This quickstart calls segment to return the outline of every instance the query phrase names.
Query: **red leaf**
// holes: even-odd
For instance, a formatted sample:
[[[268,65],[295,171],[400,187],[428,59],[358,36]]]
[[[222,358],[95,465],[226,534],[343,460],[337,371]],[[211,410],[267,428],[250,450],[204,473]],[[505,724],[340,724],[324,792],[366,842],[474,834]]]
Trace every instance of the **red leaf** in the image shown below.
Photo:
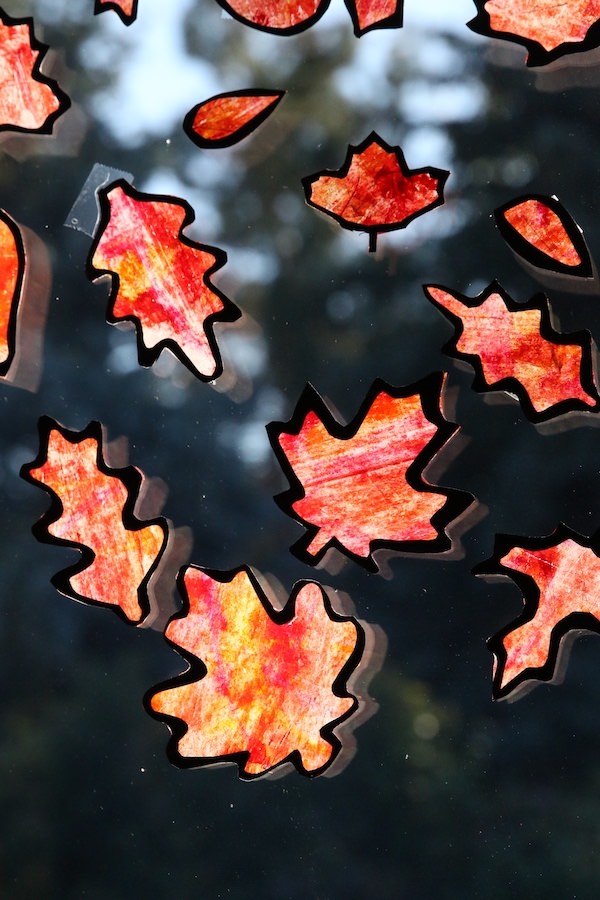
[[[424,477],[424,470],[457,429],[445,420],[440,409],[444,378],[439,375],[433,375],[417,384],[404,388],[392,388],[380,380],[374,383],[354,420],[345,426],[339,423],[313,388],[307,387],[289,423],[273,423],[267,427],[271,443],[292,487],[276,499],[282,509],[302,523],[308,532],[293,549],[303,561],[314,564],[322,558],[329,547],[334,546],[373,572],[378,568],[371,553],[383,546],[411,552],[439,553],[450,548],[452,543],[444,528],[470,505],[471,498],[464,493],[431,485]]]
[[[529,51],[526,65],[533,66],[542,65],[566,54],[587,50],[600,45],[600,2],[596,0],[563,0],[559,4],[553,0],[475,0],[478,11],[477,17],[468,23],[473,30],[485,35],[522,43]]]
[[[284,96],[285,91],[270,91],[253,89],[236,91],[217,95],[195,106],[185,117],[183,126],[185,132],[196,145],[202,148],[221,148],[233,145],[251,133],[264,121],[269,117]]]
[[[51,133],[55,120],[70,107],[70,100],[58,87],[55,81],[41,74],[40,67],[48,48],[36,40],[33,31],[33,20],[29,18],[21,20],[13,19],[0,9],[0,131],[13,131],[46,134]]]
[[[403,23],[403,10],[404,0],[353,0],[344,0],[353,20],[355,34],[359,36],[371,30],[377,29],[401,27]]]
[[[328,769],[341,749],[338,727],[358,709],[359,701],[346,690],[347,680],[359,664],[365,645],[365,632],[357,620],[336,614],[324,589],[314,582],[297,583],[286,606],[281,610],[265,592],[250,569],[244,568],[228,573],[210,574],[192,565],[183,571],[179,583],[188,608],[168,625],[165,636],[192,664],[186,673],[150,692],[145,701],[150,713],[169,722],[174,736],[169,748],[172,761],[179,765],[208,765],[228,761],[238,763],[241,778],[250,779],[264,774],[285,762],[292,762],[302,774],[317,775]]]
[[[566,660],[561,658],[566,648],[565,638],[583,630],[600,631],[600,557],[590,541],[561,525],[553,535],[539,539],[524,539],[517,544],[508,536],[499,537],[494,558],[477,570],[477,574],[500,573],[514,579],[523,591],[525,607],[522,615],[490,640],[489,645],[495,656],[494,693],[497,698],[503,698],[520,689],[530,686],[533,679],[540,681],[557,681],[563,673]]]
[[[343,166],[338,170],[327,170],[302,179],[307,203],[331,216],[344,228],[368,232],[370,239],[369,250],[375,250],[377,235],[381,232],[403,228],[418,216],[444,203],[443,188],[449,173],[443,170],[432,168],[409,170],[400,147],[391,147],[373,131],[359,146],[350,146]]]
[[[541,421],[571,410],[597,408],[600,402],[594,381],[591,337],[589,333],[562,335],[552,327],[548,303],[544,295],[537,295],[527,304],[516,304],[495,281],[474,300],[433,285],[424,287],[426,294],[456,326],[456,337],[445,349],[458,358],[466,359],[476,368],[476,390],[504,390],[516,393],[532,421]]]
[[[138,0],[95,0],[94,14],[97,15],[108,10],[114,10],[126,25],[130,25],[135,21],[137,14]]]
[[[112,323],[126,319],[136,324],[140,365],[151,366],[164,347],[168,347],[196,376],[205,381],[213,380],[222,373],[222,365],[213,332],[213,322],[234,322],[240,315],[239,309],[212,284],[210,276],[226,263],[226,252],[190,240],[182,232],[194,219],[193,211],[185,201],[174,198],[140,193],[124,181],[117,181],[99,193],[101,221],[90,255],[88,266],[91,279],[105,272],[114,276],[108,318]]]
[[[112,607],[126,620],[138,624],[148,613],[150,583],[167,544],[168,530],[166,520],[141,521],[136,515],[136,505],[143,489],[143,474],[132,466],[112,470],[104,460],[102,428],[94,421],[81,432],[70,432],[51,419],[45,417],[40,420],[40,452],[35,461],[22,467],[21,474],[26,480],[43,488],[53,498],[51,507],[34,528],[34,534],[42,541],[70,546],[81,551],[83,557],[76,565],[60,573],[52,579],[54,585],[65,595],[81,601]]]
[[[233,16],[245,24],[263,31],[284,35],[296,34],[309,28],[322,16],[329,6],[330,0],[252,0],[218,0],[221,6]],[[403,15],[403,0],[344,0],[351,16],[356,36],[376,28],[401,27]]]
[[[557,273],[588,278],[593,277],[593,265],[581,230],[557,198],[553,196],[530,195],[510,202],[495,211],[496,223],[502,235],[512,249],[533,266]]]
[[[0,376],[6,376],[15,357],[16,349],[16,336],[19,306],[22,298],[26,259],[23,240],[18,226],[4,211],[0,209]]]

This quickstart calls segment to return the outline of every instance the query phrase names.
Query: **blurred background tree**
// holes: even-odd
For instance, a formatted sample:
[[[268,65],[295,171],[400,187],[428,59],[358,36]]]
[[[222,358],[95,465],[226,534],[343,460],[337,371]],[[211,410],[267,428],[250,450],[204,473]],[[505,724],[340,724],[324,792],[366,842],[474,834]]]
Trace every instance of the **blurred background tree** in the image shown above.
[[[0,692],[2,698],[0,892],[12,900],[123,900],[138,896],[339,900],[447,898],[519,896],[592,898],[598,894],[598,815],[597,640],[578,640],[562,687],[541,686],[515,705],[492,704],[488,636],[521,611],[519,590],[474,579],[470,568],[492,554],[495,533],[548,534],[561,521],[588,535],[599,526],[598,431],[588,425],[554,434],[536,432],[514,401],[494,405],[470,389],[472,376],[440,352],[452,329],[424,297],[421,285],[432,281],[474,295],[496,277],[516,299],[526,300],[542,288],[505,248],[490,217],[495,207],[524,192],[556,193],[583,228],[592,252],[598,243],[596,139],[598,115],[594,67],[543,76],[525,69],[522,50],[475,38],[463,25],[475,12],[468,0],[426,22],[407,0],[405,29],[356,37],[341,2],[310,30],[291,39],[260,34],[224,16],[214,0],[140,0],[138,21],[127,30],[112,11],[93,17],[93,0],[6,0],[2,7],[12,16],[34,15],[37,34],[56,51],[53,71],[74,102],[53,138],[13,138],[0,149],[0,206],[45,241],[53,270],[40,390],[1,387],[0,485],[3,491]],[[239,782],[234,769],[178,772],[165,759],[166,729],[144,715],[143,692],[184,668],[159,633],[127,628],[108,611],[86,608],[58,595],[48,581],[74,554],[37,544],[29,532],[48,500],[18,478],[19,467],[37,454],[37,418],[47,413],[72,429],[100,419],[111,438],[127,436],[132,463],[169,484],[165,515],[194,532],[193,562],[220,569],[250,563],[286,585],[315,574],[287,552],[302,530],[280,512],[271,497],[286,486],[266,440],[265,423],[289,417],[307,380],[349,420],[375,377],[405,385],[442,368],[456,394],[453,414],[467,442],[439,483],[471,492],[488,511],[464,538],[465,557],[457,561],[395,557],[389,581],[347,563],[337,574],[317,576],[352,596],[359,616],[384,627],[390,648],[372,688],[379,712],[356,732],[358,753],[340,777],[310,782],[296,775],[251,786]],[[139,189],[185,197],[197,212],[190,236],[226,249],[230,259],[216,281],[245,313],[239,324],[216,330],[225,356],[225,373],[214,386],[199,383],[166,353],[151,370],[138,367],[134,334],[105,324],[107,287],[89,282],[84,271],[91,238],[63,225],[95,161],[131,172]],[[367,236],[348,233],[304,204],[300,177],[342,164],[349,143],[358,143],[373,129],[404,150],[409,165],[449,168],[446,204],[398,233],[381,236],[377,254],[367,254]],[[199,151],[185,138],[180,123],[191,106],[218,91],[254,86],[287,89],[286,99],[259,132],[231,151]],[[562,329],[600,331],[597,297],[549,292]]]

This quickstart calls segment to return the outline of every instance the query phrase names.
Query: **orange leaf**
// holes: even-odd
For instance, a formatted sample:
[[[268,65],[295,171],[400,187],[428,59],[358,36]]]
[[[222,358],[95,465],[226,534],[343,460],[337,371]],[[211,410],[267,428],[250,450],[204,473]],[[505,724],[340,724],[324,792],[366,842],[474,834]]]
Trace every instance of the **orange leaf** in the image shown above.
[[[214,321],[235,321],[240,315],[239,309],[212,284],[210,276],[224,265],[227,257],[224,251],[195,242],[183,235],[183,229],[194,220],[193,210],[184,200],[140,193],[121,179],[99,192],[101,222],[90,253],[88,268],[91,279],[107,272],[114,277],[107,319],[112,322],[127,320],[135,323],[138,336],[138,352],[141,365],[151,366],[166,346],[200,379],[208,382],[222,373],[222,364],[213,332]]]
[[[55,120],[70,107],[70,100],[59,88],[55,81],[41,74],[40,67],[48,48],[37,40],[33,33],[33,20],[29,18],[21,20],[13,19],[0,9],[0,131],[13,131],[46,134],[51,133]]]
[[[562,274],[589,278],[593,276],[592,262],[581,230],[557,198],[553,196],[530,195],[510,202],[495,211],[496,223],[502,235],[512,249],[533,266]]]
[[[134,512],[143,487],[143,475],[133,466],[117,469],[110,468],[104,460],[102,428],[98,422],[92,422],[81,432],[69,431],[45,416],[40,421],[40,453],[33,463],[23,466],[21,474],[26,480],[43,488],[52,497],[52,506],[34,527],[34,534],[42,541],[70,546],[81,551],[82,557],[78,563],[55,576],[51,582],[65,595],[79,600],[113,608],[124,619],[137,625],[149,611],[149,589],[151,580],[166,547],[168,531],[166,520],[140,521]]]
[[[329,6],[330,0],[251,0],[218,0],[221,6],[233,16],[245,24],[263,31],[284,35],[291,35],[308,29],[322,16]],[[355,35],[359,36],[368,31],[377,28],[393,28],[402,26],[403,10],[403,0],[344,0],[352,19]]]
[[[182,571],[179,584],[187,608],[170,622],[165,636],[191,662],[188,671],[149,693],[145,704],[152,715],[167,720],[174,734],[169,748],[172,761],[179,765],[207,765],[229,761],[238,763],[241,778],[249,779],[266,773],[285,762],[292,762],[302,774],[318,775],[328,769],[342,748],[336,729],[358,709],[358,699],[347,692],[346,682],[361,660],[365,644],[364,630],[357,620],[336,614],[324,589],[315,582],[298,582],[283,610],[275,607],[252,571],[245,567],[230,573],[208,573],[193,565]]]
[[[307,203],[333,217],[344,228],[369,232],[369,250],[375,250],[377,235],[382,232],[403,228],[418,216],[444,203],[443,188],[449,173],[443,170],[432,168],[409,170],[400,147],[391,147],[373,131],[359,146],[350,146],[343,166],[338,170],[327,170],[302,179]]]
[[[566,54],[587,50],[600,45],[600,0],[563,0],[559,3],[554,0],[474,0],[479,14],[468,24],[473,30],[485,35],[514,41],[523,44],[528,50],[527,66],[542,65]]]
[[[195,144],[202,148],[221,148],[233,145],[251,133],[269,117],[284,96],[285,91],[271,91],[252,89],[219,94],[195,106],[186,116],[183,123],[184,131]]]
[[[4,211],[0,209],[0,376],[5,376],[8,372],[16,354],[16,336],[19,306],[22,297],[26,260],[24,245],[21,233],[17,225]]]
[[[267,429],[272,446],[291,484],[291,488],[276,499],[281,508],[304,525],[308,533],[292,548],[303,561],[315,565],[332,545],[373,572],[378,568],[371,553],[383,546],[403,551],[437,553],[448,549],[453,545],[444,528],[470,505],[471,498],[462,492],[431,485],[424,477],[424,467],[431,462],[457,429],[445,420],[441,411],[442,375],[432,375],[417,384],[404,388],[393,388],[379,380],[374,383],[354,420],[349,425],[341,425],[312,387],[307,386],[289,423],[271,423]]]
[[[105,11],[110,10],[115,11],[126,25],[131,24],[136,18],[137,14],[138,0],[95,0],[94,14],[97,15]]]
[[[431,285],[425,287],[426,294],[455,325],[456,336],[445,349],[452,355],[470,362],[476,370],[475,386],[478,391],[505,390],[516,394],[528,415],[535,421],[541,421],[571,410],[597,408],[600,402],[594,381],[591,334],[587,333],[563,335],[553,329],[547,298],[540,294],[524,305],[515,303],[495,281],[474,299]]]
[[[525,607],[521,616],[489,640],[489,646],[495,656],[494,691],[495,698],[503,698],[517,690],[532,686],[531,681],[557,681],[563,673],[566,661],[561,657],[566,649],[565,636],[584,630],[600,632],[600,558],[590,541],[562,525],[549,537],[524,539],[517,545],[510,536],[499,536],[493,559],[474,570],[479,574],[502,574],[513,579],[523,590]]]

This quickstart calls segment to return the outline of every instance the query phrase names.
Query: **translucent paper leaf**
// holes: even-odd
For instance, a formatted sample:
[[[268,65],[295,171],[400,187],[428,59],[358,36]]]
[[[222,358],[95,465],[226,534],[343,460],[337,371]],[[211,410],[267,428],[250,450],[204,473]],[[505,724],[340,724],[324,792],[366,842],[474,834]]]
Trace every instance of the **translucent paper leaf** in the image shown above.
[[[115,11],[126,25],[131,24],[136,18],[137,14],[138,0],[95,0],[94,14],[96,15],[105,11],[110,10]]]
[[[592,542],[561,525],[551,536],[537,539],[525,538],[521,540],[505,536],[499,537],[493,559],[476,570],[478,574],[500,573],[511,577],[523,591],[525,605],[522,615],[489,640],[489,646],[495,656],[494,693],[497,698],[503,698],[516,691],[532,685],[532,680],[557,681],[563,674],[566,662],[563,654],[568,648],[566,638],[584,630],[600,632],[600,559]]]
[[[373,131],[359,146],[350,146],[343,166],[338,170],[327,170],[302,179],[307,203],[331,216],[344,228],[369,232],[369,250],[375,250],[377,235],[382,232],[403,228],[418,216],[444,203],[443,188],[449,173],[436,168],[409,169],[401,149],[390,146]]]
[[[336,614],[326,592],[315,582],[297,583],[285,608],[277,610],[249,568],[216,575],[191,566],[183,571],[179,582],[188,607],[167,626],[166,637],[191,662],[189,671],[149,693],[145,703],[150,713],[168,722],[173,732],[169,755],[177,765],[196,766],[229,761],[239,764],[241,778],[249,779],[266,773],[285,762],[292,762],[302,774],[318,775],[327,770],[342,748],[336,729],[358,709],[358,699],[347,692],[346,682],[359,663],[364,649],[364,632],[358,621]]]
[[[41,74],[40,67],[48,48],[33,37],[33,19],[16,20],[0,10],[0,131],[11,131],[50,134],[55,121],[70,105],[70,100],[59,88],[55,81]]]
[[[472,299],[440,287],[431,285],[425,287],[426,294],[455,325],[456,336],[445,349],[458,358],[466,359],[474,366],[476,373],[475,385],[477,390],[504,390],[515,393],[532,421],[541,421],[572,410],[597,409],[600,400],[594,381],[591,337],[589,333],[563,335],[553,329],[547,300],[544,295],[537,295],[527,304],[517,304],[495,281],[483,292]]]
[[[196,376],[205,381],[213,380],[222,373],[222,365],[213,331],[213,323],[235,321],[240,315],[239,309],[212,284],[211,275],[226,263],[225,251],[195,242],[185,236],[182,231],[194,220],[193,210],[183,199],[139,193],[125,181],[117,181],[99,193],[101,221],[90,255],[88,267],[91,279],[106,272],[114,276],[108,318],[112,323],[126,319],[135,323],[138,336],[138,352],[141,365],[149,366],[156,360],[163,348],[168,347]]]
[[[199,147],[211,149],[231,146],[250,134],[269,117],[284,95],[286,91],[272,91],[251,89],[219,94],[197,105],[186,115],[183,125],[185,133]]]
[[[470,505],[471,498],[466,494],[432,485],[424,477],[424,470],[456,431],[456,427],[445,420],[441,410],[442,376],[434,375],[406,388],[393,388],[381,381],[374,382],[354,421],[341,426],[311,385],[306,388],[289,423],[273,423],[267,427],[270,441],[292,487],[276,499],[281,508],[304,525],[308,533],[292,548],[303,561],[315,565],[330,547],[334,546],[370,570],[378,570],[372,553],[381,547],[412,552],[438,553],[451,548],[451,542],[444,528]]]
[[[16,335],[19,306],[22,296],[25,268],[25,251],[22,237],[18,226],[4,211],[0,210],[0,375],[5,376],[8,372],[16,354]]]
[[[166,520],[141,521],[136,514],[136,505],[143,489],[143,475],[132,466],[116,469],[110,468],[104,459],[102,429],[98,422],[93,422],[80,432],[69,431],[46,416],[40,421],[40,452],[35,461],[23,467],[20,474],[28,481],[43,488],[52,498],[52,506],[34,527],[34,534],[42,541],[70,546],[81,551],[81,560],[74,566],[56,575],[52,580],[59,591],[75,599],[113,608],[123,619],[138,624],[149,611],[149,589],[151,580],[166,547],[168,534]]]
[[[543,65],[563,55],[593,48],[600,44],[600,0],[562,0],[558,3],[553,0],[474,0],[479,14],[468,24],[475,31],[490,36],[514,41],[522,44],[529,50],[527,64],[531,66]]]
[[[593,265],[581,230],[557,198],[553,196],[530,195],[510,202],[495,211],[495,219],[500,232],[511,248],[533,266],[559,274],[587,278],[593,277]]]
[[[233,16],[246,24],[263,31],[286,35],[294,34],[305,30],[311,26],[322,16],[329,6],[330,0],[218,0],[221,6]],[[403,10],[403,0],[345,0],[357,36],[375,28],[393,28],[402,26]]]

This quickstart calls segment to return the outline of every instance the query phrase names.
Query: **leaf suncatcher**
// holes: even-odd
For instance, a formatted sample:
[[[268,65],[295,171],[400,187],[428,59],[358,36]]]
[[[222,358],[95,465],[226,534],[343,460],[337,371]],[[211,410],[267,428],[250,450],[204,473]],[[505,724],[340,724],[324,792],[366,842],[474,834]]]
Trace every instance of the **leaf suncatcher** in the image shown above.
[[[284,35],[296,34],[307,29],[320,19],[329,6],[330,0],[218,0],[221,6],[232,16],[245,24],[263,31]],[[403,0],[344,0],[353,22],[354,32],[357,37],[373,29],[402,27],[403,14]]]
[[[237,763],[242,780],[256,778],[285,763],[292,763],[301,774],[315,776],[328,771],[342,748],[339,730],[359,708],[359,699],[348,691],[348,681],[359,665],[365,648],[365,633],[359,621],[336,612],[326,591],[316,582],[299,582],[284,608],[278,608],[248,567],[225,573],[212,573],[192,565],[181,571],[179,582],[186,608],[167,625],[166,638],[191,664],[183,675],[150,691],[145,702],[150,714],[168,723],[173,735],[169,748],[170,759],[179,766],[200,766],[229,762]]]
[[[54,80],[40,73],[40,68],[49,48],[36,39],[33,32],[33,22],[31,18],[21,20],[13,19],[0,9],[0,131],[12,131],[42,134],[50,134],[56,119],[70,107],[70,101]]]
[[[219,94],[195,106],[185,117],[183,127],[186,134],[197,146],[208,149],[228,147],[238,142],[250,134],[270,116],[285,94],[285,91],[273,91],[254,89],[248,89]]]
[[[424,471],[458,428],[446,420],[442,412],[444,377],[435,373],[417,384],[402,388],[394,388],[379,380],[373,384],[353,421],[347,425],[340,424],[311,385],[307,386],[289,423],[270,423],[267,429],[272,447],[292,487],[275,499],[282,509],[305,526],[307,533],[292,549],[302,561],[315,565],[332,546],[372,571],[379,570],[372,553],[383,547],[407,552],[440,553],[453,548],[446,529],[471,506],[472,497],[460,491],[439,487],[426,480]]]
[[[349,147],[345,162],[339,170],[327,170],[302,178],[307,204],[331,216],[344,228],[369,232],[369,251],[375,251],[378,234],[405,227],[415,218],[444,203],[443,188],[449,175],[447,171],[434,168],[409,169],[401,149],[389,145],[373,131],[360,145]]]
[[[194,220],[193,210],[183,199],[139,193],[125,181],[119,180],[98,193],[102,218],[88,259],[88,272],[92,280],[105,273],[113,276],[108,316],[110,323],[126,320],[135,323],[138,339],[138,354],[141,365],[150,367],[166,346],[195,375],[203,381],[213,380],[222,373],[222,363],[213,331],[214,322],[233,322],[239,318],[241,311],[211,282],[211,275],[226,263],[225,251],[195,242],[185,236],[182,231]]]
[[[593,278],[593,264],[582,231],[556,196],[529,195],[509,202],[495,210],[495,218],[498,229],[512,250],[536,268],[545,269],[557,274],[586,278]]]
[[[455,326],[455,337],[444,349],[453,356],[466,360],[474,366],[476,374],[474,384],[477,391],[502,390],[516,394],[530,420],[539,422],[575,410],[597,410],[600,400],[594,380],[591,335],[587,332],[565,335],[553,330],[547,298],[539,294],[526,304],[516,304],[495,281],[474,299],[438,286],[424,286],[425,293]]]
[[[143,474],[132,466],[115,469],[108,466],[104,458],[102,428],[98,422],[93,422],[80,432],[69,431],[50,418],[44,416],[39,423],[40,451],[35,461],[22,467],[21,477],[46,491],[52,499],[51,507],[34,526],[34,534],[41,541],[72,547],[81,552],[81,561],[53,577],[52,582],[60,592],[74,599],[112,608],[126,621],[137,624],[149,613],[151,582],[167,545],[168,525],[163,517],[144,522],[137,517],[136,509],[143,487]]]
[[[600,0],[564,0],[558,3],[553,0],[474,0],[478,10],[477,16],[467,24],[475,31],[488,36],[518,42],[528,49],[527,65],[532,66],[544,65],[561,56],[594,48],[600,44]]]
[[[94,13],[96,15],[108,10],[112,10],[116,12],[121,19],[126,25],[130,25],[135,21],[137,14],[138,0],[95,0]]]
[[[581,536],[561,524],[552,535],[541,538],[520,538],[504,535],[498,537],[493,558],[475,569],[476,575],[504,575],[515,581],[523,592],[524,608],[521,616],[489,640],[488,644],[495,657],[493,688],[495,698],[500,699],[533,686],[536,681],[558,681],[563,673],[568,640],[585,630],[600,633],[600,561],[597,542]]]

